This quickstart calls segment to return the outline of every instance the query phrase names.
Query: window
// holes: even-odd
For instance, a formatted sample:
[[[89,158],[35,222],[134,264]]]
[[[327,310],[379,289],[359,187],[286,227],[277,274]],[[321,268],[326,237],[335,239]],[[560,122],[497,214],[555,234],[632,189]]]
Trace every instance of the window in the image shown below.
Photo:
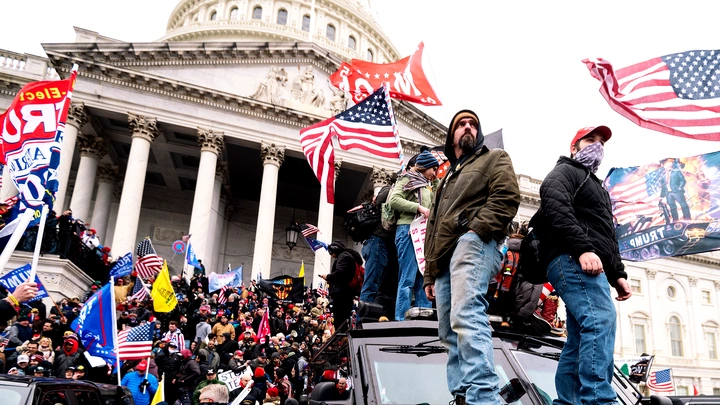
[[[42,402],[43,404],[47,403],[55,405],[64,405],[69,404],[66,397],[66,393],[63,391],[49,391],[44,394]]]
[[[677,292],[674,286],[668,286],[666,290],[667,296],[672,300],[674,300],[676,298],[677,294]]]
[[[353,36],[349,36],[348,39],[348,48],[355,50],[356,48],[356,41],[354,37]]]
[[[687,396],[688,394],[688,387],[684,386],[676,386],[675,391],[676,389],[676,395],[681,396]]]
[[[705,336],[707,347],[708,353],[708,357],[713,360],[718,360],[717,345],[717,337],[715,332],[705,332]]]
[[[258,6],[257,6],[253,9],[253,13],[252,18],[255,19],[259,20],[262,19],[262,7]]]
[[[89,391],[73,391],[77,399],[79,404],[91,404],[95,403],[97,404],[101,403],[96,393]]]
[[[712,299],[711,292],[708,290],[702,290],[701,293],[701,299],[702,303],[708,305],[712,304]]]
[[[239,8],[235,7],[231,9],[230,14],[230,19],[233,20],[237,20],[238,18],[238,9]]]
[[[637,355],[642,354],[647,352],[646,345],[646,329],[644,324],[633,324],[634,337],[635,341],[635,351]]]
[[[682,328],[680,320],[677,316],[672,316],[669,321],[670,340],[671,346],[671,356],[682,357],[683,355]]]
[[[304,15],[302,19],[302,30],[308,32],[310,31],[310,23],[311,19],[309,15]]]
[[[640,294],[642,293],[642,289],[641,280],[632,278],[630,279],[630,283],[631,291],[635,294]]]
[[[288,24],[287,23],[288,12],[284,9],[280,9],[278,12],[277,17],[277,24],[284,25]]]
[[[326,37],[332,41],[335,41],[336,30],[334,26],[330,24],[328,24],[326,28]]]
[[[714,386],[713,391],[713,395],[720,395],[720,388],[715,388]]]
[[[366,58],[368,61],[372,62],[374,57],[372,50],[368,49],[367,51]]]
[[[210,16],[210,20],[213,21],[217,20],[217,12],[215,11],[213,11]]]

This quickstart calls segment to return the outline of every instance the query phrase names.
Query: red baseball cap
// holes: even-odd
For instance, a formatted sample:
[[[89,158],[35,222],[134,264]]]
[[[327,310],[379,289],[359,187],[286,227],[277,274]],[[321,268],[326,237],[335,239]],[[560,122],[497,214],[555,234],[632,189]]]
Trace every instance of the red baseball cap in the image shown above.
[[[580,140],[588,135],[592,133],[597,133],[602,136],[605,143],[611,138],[612,134],[611,130],[606,126],[600,125],[602,126],[590,127],[585,127],[578,130],[576,134],[572,140],[570,146],[571,148]]]

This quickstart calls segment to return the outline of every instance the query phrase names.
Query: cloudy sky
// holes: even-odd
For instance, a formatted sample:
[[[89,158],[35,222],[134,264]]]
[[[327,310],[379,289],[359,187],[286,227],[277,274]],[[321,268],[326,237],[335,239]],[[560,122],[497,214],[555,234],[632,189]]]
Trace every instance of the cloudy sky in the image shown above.
[[[504,128],[506,150],[511,154],[517,171],[540,179],[552,168],[558,156],[568,152],[570,141],[579,127],[603,124],[613,129],[614,137],[606,146],[606,158],[598,173],[603,177],[611,167],[641,165],[666,157],[680,157],[720,150],[720,142],[686,140],[640,128],[611,110],[598,92],[599,82],[591,77],[581,60],[590,57],[602,57],[618,68],[659,56],[682,51],[720,48],[716,25],[700,23],[704,16],[720,13],[720,2],[686,0],[679,9],[677,1],[655,0],[586,2],[570,1],[371,0],[383,28],[403,56],[411,54],[420,41],[425,43],[442,107],[423,108],[428,114],[446,124],[457,110],[469,108],[478,112],[485,133]],[[4,2],[0,22],[0,49],[43,55],[42,42],[73,42],[73,25],[97,31],[103,35],[128,41],[142,42],[155,40],[164,34],[167,19],[178,0],[132,0],[116,1],[80,0],[34,0],[31,8],[28,2]]]

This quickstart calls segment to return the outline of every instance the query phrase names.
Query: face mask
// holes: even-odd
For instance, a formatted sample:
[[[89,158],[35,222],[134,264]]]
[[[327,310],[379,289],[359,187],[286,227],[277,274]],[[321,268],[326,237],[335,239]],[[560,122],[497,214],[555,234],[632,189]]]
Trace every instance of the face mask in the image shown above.
[[[173,349],[169,348],[171,349],[168,349],[168,352],[171,354],[173,354],[177,352],[177,350]]]
[[[596,142],[587,146],[581,150],[575,155],[574,159],[580,163],[593,173],[597,173],[596,172],[603,159],[604,155],[604,151],[603,146],[601,142]]]

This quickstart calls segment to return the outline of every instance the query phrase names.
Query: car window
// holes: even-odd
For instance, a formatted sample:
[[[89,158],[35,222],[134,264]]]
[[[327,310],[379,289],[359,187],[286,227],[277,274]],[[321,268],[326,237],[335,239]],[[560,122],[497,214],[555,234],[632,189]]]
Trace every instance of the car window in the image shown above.
[[[18,405],[25,402],[24,396],[25,398],[27,395],[27,390],[14,389],[9,387],[2,387],[0,390],[0,398],[2,398],[2,403],[6,405]]]
[[[496,373],[500,381],[500,388],[504,387],[511,379],[517,377],[516,373],[514,371],[511,366],[509,361],[504,353],[501,349],[494,349],[494,360]],[[523,400],[523,399],[512,403],[514,405],[531,405],[528,399]]]
[[[100,399],[96,393],[91,391],[74,391],[75,396],[77,400],[77,403],[81,405],[90,404],[98,405],[102,403]]]
[[[555,388],[555,376],[558,364],[557,360],[519,351],[512,351],[513,354],[524,370],[542,398],[544,402],[548,405],[552,404],[552,399],[558,397]]]
[[[43,394],[41,405],[69,405],[68,399],[66,395],[65,391],[48,391]]]

